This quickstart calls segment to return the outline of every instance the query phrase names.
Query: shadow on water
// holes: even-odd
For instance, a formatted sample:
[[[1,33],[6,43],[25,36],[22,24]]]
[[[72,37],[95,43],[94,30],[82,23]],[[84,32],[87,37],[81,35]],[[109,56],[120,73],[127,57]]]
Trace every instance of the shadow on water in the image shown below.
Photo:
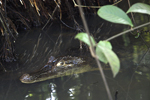
[[[66,76],[45,81],[31,84],[24,84],[19,81],[20,76],[25,73],[29,73],[34,71],[40,68],[45,65],[48,59],[52,55],[57,57],[69,55],[78,56],[83,56],[92,59],[89,53],[89,51],[85,52],[74,52],[79,45],[79,41],[74,39],[76,31],[67,29],[61,29],[58,23],[54,23],[47,32],[43,32],[39,29],[34,29],[26,33],[22,32],[16,42],[16,53],[18,54],[19,58],[17,69],[11,72],[2,73],[0,77],[0,100],[73,100],[100,100],[100,99],[104,100],[108,100],[107,94],[102,80],[99,71],[88,72],[80,74],[70,75],[72,76]],[[141,38],[135,38],[132,34],[127,34],[111,41],[113,46],[113,50],[116,52],[120,59],[121,63],[121,68],[119,74],[114,78],[112,77],[112,73],[108,66],[109,65],[103,65],[105,74],[113,97],[115,98],[116,91],[119,91],[117,96],[118,100],[135,100],[149,100],[150,98],[149,94],[150,90],[150,84],[149,86],[150,76],[149,64],[150,57],[148,52],[141,61],[141,59],[148,48],[147,48],[145,44]],[[89,16],[89,23],[90,30],[93,35],[97,41],[108,38],[109,37],[128,28],[122,25],[113,24],[103,21],[103,20],[97,23],[98,18],[94,16]],[[148,45],[149,41],[149,34],[142,33],[142,37]],[[94,60],[91,60],[91,62],[92,66],[96,66]],[[138,69],[136,69],[138,64],[139,64]],[[90,18],[92,20],[90,23]]]

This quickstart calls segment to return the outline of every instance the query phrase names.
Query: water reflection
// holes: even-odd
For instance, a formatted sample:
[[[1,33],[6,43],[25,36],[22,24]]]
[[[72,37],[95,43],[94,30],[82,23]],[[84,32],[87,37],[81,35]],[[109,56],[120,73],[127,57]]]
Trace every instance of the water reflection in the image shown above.
[[[51,91],[50,96],[51,94],[50,98],[45,99],[47,100],[58,100],[56,88],[55,90],[56,86],[56,84],[52,83],[49,84],[51,85],[49,85],[51,89]]]
[[[75,97],[80,94],[80,92],[81,84],[76,86],[71,87],[68,91],[70,98],[71,99],[77,99]]]

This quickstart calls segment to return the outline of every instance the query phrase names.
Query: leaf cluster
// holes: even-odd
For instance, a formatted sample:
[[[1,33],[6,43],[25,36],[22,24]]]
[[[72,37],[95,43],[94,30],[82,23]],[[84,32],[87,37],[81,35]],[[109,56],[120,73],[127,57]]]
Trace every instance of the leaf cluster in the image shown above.
[[[150,6],[146,4],[142,3],[137,3],[133,5],[128,9],[128,11],[126,13],[121,9],[115,6],[111,5],[107,5],[100,8],[97,12],[97,13],[101,18],[110,22],[116,23],[120,24],[129,25],[132,27],[134,26],[131,20],[128,16],[127,14],[130,13],[135,12],[133,13],[138,13],[149,14],[150,16]],[[92,43],[95,48],[96,46],[96,57],[98,57],[98,59],[102,62],[106,64],[109,63],[114,77],[116,76],[119,71],[120,67],[120,63],[119,59],[115,53],[116,52],[113,52],[111,43],[108,41],[98,41],[100,42],[96,43],[93,37],[91,36],[90,35],[91,42],[90,44],[90,41],[88,37],[87,33],[78,33],[75,37],[75,38],[80,40],[81,41],[85,43],[89,46],[91,46],[91,44]]]

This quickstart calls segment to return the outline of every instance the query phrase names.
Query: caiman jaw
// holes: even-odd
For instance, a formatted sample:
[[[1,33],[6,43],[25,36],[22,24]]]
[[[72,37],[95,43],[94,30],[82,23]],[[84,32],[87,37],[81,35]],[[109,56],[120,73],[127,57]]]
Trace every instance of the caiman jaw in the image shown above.
[[[23,83],[27,83],[31,81],[31,76],[28,74],[24,74],[20,77],[20,81]]]

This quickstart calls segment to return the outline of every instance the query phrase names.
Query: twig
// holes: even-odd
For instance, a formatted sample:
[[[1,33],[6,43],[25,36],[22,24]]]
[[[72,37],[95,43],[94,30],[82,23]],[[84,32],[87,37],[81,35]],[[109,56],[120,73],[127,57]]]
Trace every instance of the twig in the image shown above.
[[[149,51],[150,50],[150,46],[148,45],[147,44],[141,35],[140,36],[140,37],[148,49],[147,50],[138,63],[138,66],[140,64],[143,59]]]
[[[150,24],[150,22],[143,24],[134,28],[132,28],[123,32],[120,33],[109,38],[104,41],[109,41],[122,35],[135,30],[139,28],[143,27]]]
[[[42,30],[44,30],[44,29],[50,21],[52,19],[53,21],[53,16],[58,7],[59,6],[56,6],[51,16],[49,13],[50,18],[49,16],[49,18],[45,25],[43,26]]]
[[[77,3],[73,0],[72,0],[74,4],[75,7],[82,7],[89,8],[87,7],[94,8],[100,8],[102,6],[86,6],[79,4],[81,5],[75,4]],[[119,1],[111,5],[115,5],[122,1],[123,0],[119,0]]]
[[[83,10],[80,6],[79,8],[80,14],[85,28],[87,35],[88,33],[88,38],[90,42],[91,47],[90,52],[94,54],[95,57],[94,57],[96,61],[100,71],[104,84],[109,98],[109,100],[113,100],[108,86],[104,73],[100,63],[97,57],[96,56],[94,48],[90,38],[90,34],[89,31],[85,18],[83,14]],[[77,3],[80,5],[81,4],[79,0],[77,0]]]
[[[6,73],[7,71],[1,62],[0,61],[0,65],[4,68],[3,69]]]
[[[59,9],[60,11],[60,20],[62,17],[62,12],[60,6],[56,1],[57,0],[54,0],[54,1]]]
[[[120,0],[115,3],[111,5],[115,5],[122,1],[123,0]]]
[[[136,24],[133,13],[131,11],[131,14],[134,24]],[[128,3],[130,9],[130,0],[128,0]]]
[[[73,0],[74,6],[77,7],[85,7],[96,8],[100,8],[102,6],[86,6],[79,4],[78,6],[74,0]]]

